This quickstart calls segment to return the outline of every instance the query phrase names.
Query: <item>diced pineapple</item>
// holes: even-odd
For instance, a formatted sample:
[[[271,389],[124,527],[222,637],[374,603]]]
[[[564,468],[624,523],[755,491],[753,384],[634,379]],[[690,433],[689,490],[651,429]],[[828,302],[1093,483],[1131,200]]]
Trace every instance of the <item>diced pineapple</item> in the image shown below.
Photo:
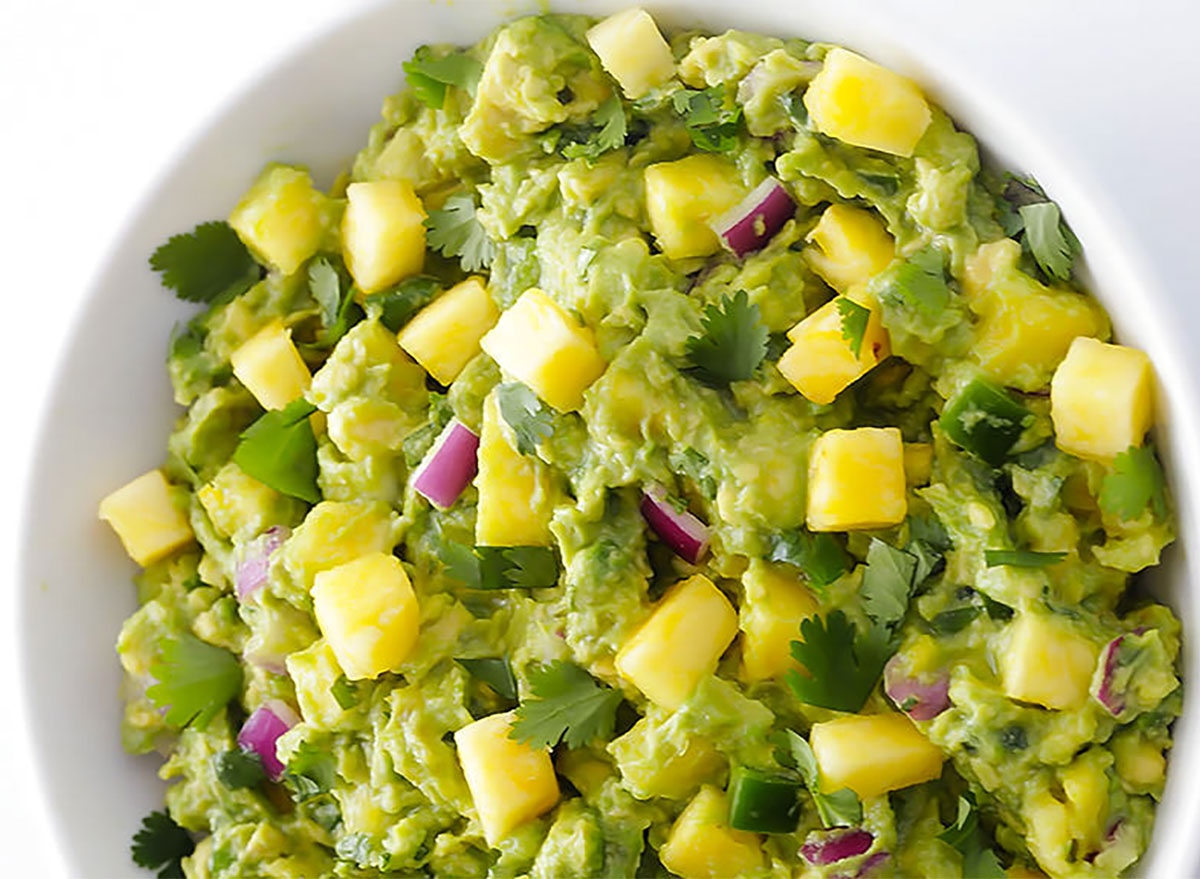
[[[883,327],[879,308],[871,308],[857,357],[843,333],[843,316],[838,306],[844,297],[837,297],[819,308],[794,327],[788,334],[793,343],[776,364],[781,373],[804,397],[819,405],[828,405],[847,387],[890,355],[889,336]]]
[[[1022,809],[1025,816],[1030,849],[1041,865],[1055,875],[1072,875],[1079,871],[1073,868],[1084,853],[1093,852],[1102,845],[1109,812],[1109,784],[1107,771],[1113,760],[1108,751],[1100,748],[1091,748],[1079,756],[1068,766],[1059,770],[1056,784],[1035,787],[1031,784]]]
[[[231,460],[219,470],[212,480],[197,491],[195,495],[220,535],[245,539],[255,535],[288,514],[291,505],[276,491],[248,475]]]
[[[755,834],[730,828],[728,824],[728,806],[724,794],[714,787],[707,784],[698,792],[673,825],[666,842],[659,850],[659,860],[668,870],[685,879],[728,879],[757,873],[763,866],[761,838]]]
[[[546,812],[559,801],[559,789],[549,753],[546,749],[535,749],[508,737],[515,714],[510,712],[487,716],[458,730],[454,736],[460,762],[488,844],[494,846],[516,828]]]
[[[278,552],[279,562],[299,587],[306,591],[310,588],[317,573],[337,567],[374,552],[389,552],[393,546],[392,526],[385,508],[382,504],[366,501],[322,501],[311,509],[301,524]]]
[[[295,688],[297,702],[302,717],[305,722],[319,729],[333,729],[345,713],[332,692],[333,687],[343,673],[332,648],[327,641],[322,638],[303,650],[288,655],[285,660],[286,668]]]
[[[1048,790],[1039,790],[1024,799],[1022,811],[1028,830],[1027,840],[1030,851],[1041,865],[1051,870],[1060,869],[1064,875],[1069,875],[1068,851],[1074,838],[1071,827],[1071,815],[1069,807],[1058,799]]]
[[[814,531],[836,531],[884,528],[901,523],[907,515],[906,486],[902,439],[898,428],[864,428],[848,430],[835,429],[825,432],[815,441],[810,452],[807,516],[808,527]]]
[[[1118,734],[1109,741],[1114,757],[1116,771],[1122,780],[1139,792],[1163,783],[1165,775],[1166,760],[1162,749],[1158,744],[1145,740],[1134,731]]]
[[[675,62],[669,46],[652,18],[644,9],[633,7],[612,15],[590,29],[587,33],[588,43],[599,58],[604,69],[615,78],[628,98],[635,99],[670,79],[675,74]]]
[[[663,253],[671,259],[706,256],[717,252],[721,247],[719,238],[708,222],[736,206],[747,195],[734,165],[713,155],[701,154],[670,162],[651,165],[645,169],[646,209],[652,230]]]
[[[281,409],[305,394],[311,383],[311,374],[291,339],[291,333],[279,319],[271,322],[232,353],[231,362],[234,374],[266,410]]]
[[[905,475],[907,484],[911,486],[919,486],[927,484],[930,480],[932,472],[933,456],[933,446],[928,443],[905,443],[903,452]]]
[[[480,340],[496,323],[500,315],[480,277],[471,277],[452,287],[419,312],[398,334],[398,344],[444,386],[451,384],[470,360],[480,352]]]
[[[1106,770],[1113,760],[1108,753],[1093,749],[1086,752],[1069,765],[1059,771],[1059,781],[1073,814],[1073,827],[1076,835],[1087,843],[1089,849],[1100,843],[1109,806],[1109,782]]]
[[[419,629],[419,607],[408,576],[399,560],[395,556],[382,552],[374,552],[350,562],[317,574],[312,589],[314,613],[321,631],[346,675],[350,679],[374,678],[399,666],[415,645]]]
[[[110,523],[130,557],[140,565],[147,566],[193,540],[193,532],[183,509],[175,503],[172,490],[162,472],[156,469],[142,475],[105,497],[99,504],[99,518]]]
[[[1131,446],[1140,446],[1153,420],[1153,368],[1147,355],[1139,350],[1080,336],[1073,341],[1066,357],[1055,373],[1051,385],[1051,413],[1058,447],[1066,452],[1080,457],[1108,461]]]
[[[696,736],[690,737],[680,751],[675,730],[664,728],[663,715],[641,717],[627,732],[610,743],[608,750],[616,760],[624,786],[638,799],[657,797],[680,799],[693,793],[700,784],[716,775],[724,768],[726,761],[709,740]]]
[[[1033,703],[1052,709],[1075,709],[1086,702],[1100,647],[1072,630],[1063,618],[1025,611],[1010,625],[1007,646],[999,655],[1004,691],[1010,698]]]
[[[850,144],[906,157],[911,156],[932,119],[932,114],[919,88],[910,80],[843,48],[834,48],[826,55],[823,67],[804,93],[803,102],[813,123],[820,132]]]
[[[849,787],[864,801],[894,790],[939,778],[944,757],[940,749],[931,743],[904,714],[893,713],[847,716],[812,725],[810,743],[820,770],[822,791],[830,792]]]
[[[365,294],[374,293],[420,271],[424,265],[426,232],[424,222],[427,216],[421,201],[407,179],[351,183],[347,190],[348,205],[343,218],[341,233],[346,264],[355,281]]]
[[[636,686],[655,703],[673,711],[683,704],[703,678],[714,673],[720,657],[738,633],[737,614],[727,598],[707,577],[698,574],[674,586],[658,604],[645,622],[621,647],[614,662],[618,673]]]
[[[745,598],[740,608],[740,626],[743,632],[742,650],[745,680],[752,682],[775,677],[794,666],[790,644],[796,639],[801,622],[815,614],[818,606],[813,594],[801,580],[783,568],[756,559],[751,561],[742,578]]]
[[[895,257],[894,240],[877,217],[871,211],[842,204],[832,204],[825,210],[806,239],[813,244],[803,251],[804,258],[816,273],[838,292],[845,293],[852,287],[865,283],[888,266]]]
[[[300,168],[272,164],[268,166],[242,198],[229,217],[229,223],[249,249],[258,257],[284,275],[291,274],[320,249],[336,218],[337,203],[315,189],[308,173]]]
[[[556,772],[565,778],[586,797],[590,797],[597,793],[605,782],[614,775],[612,766],[607,762],[594,756],[589,751],[579,750],[561,749],[555,760]]]
[[[530,288],[500,318],[496,325],[481,340],[482,349],[499,364],[503,371],[529,386],[541,399],[561,412],[573,411],[581,406],[584,392],[604,371],[607,364],[598,352],[592,330],[580,324],[561,306],[538,288]]]
[[[552,542],[549,525],[556,494],[546,466],[536,457],[522,455],[514,448],[505,432],[497,398],[494,391],[484,401],[478,456],[478,471],[475,482],[479,494],[476,518],[476,544],[486,546],[547,546]]]

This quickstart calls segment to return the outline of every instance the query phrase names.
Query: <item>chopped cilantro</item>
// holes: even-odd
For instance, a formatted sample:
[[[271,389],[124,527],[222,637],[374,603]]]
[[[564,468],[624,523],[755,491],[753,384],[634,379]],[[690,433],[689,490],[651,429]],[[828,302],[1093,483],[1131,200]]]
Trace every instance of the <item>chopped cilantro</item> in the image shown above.
[[[537,446],[551,435],[554,429],[553,414],[527,386],[517,381],[499,385],[496,392],[501,416],[512,430],[516,440],[518,452],[523,455],[532,455],[536,453]]]
[[[746,292],[740,289],[733,296],[723,295],[720,305],[706,305],[701,320],[703,335],[688,337],[686,344],[687,355],[693,371],[702,382],[714,386],[726,386],[733,382],[750,379],[766,355],[768,332],[761,322],[759,305],[750,303]]]
[[[338,705],[344,710],[349,710],[361,703],[362,697],[356,684],[348,679],[345,675],[341,675],[331,687],[330,691]]]
[[[180,728],[193,724],[198,728],[204,728],[240,691],[243,675],[239,658],[223,648],[209,644],[190,634],[165,639],[150,666],[150,674],[157,681],[145,691],[147,696],[157,707],[167,709],[165,719],[171,725]]]
[[[984,554],[987,567],[1005,566],[1035,568],[1048,567],[1061,561],[1067,556],[1067,552],[1039,552],[1027,550],[986,550]]]
[[[832,793],[823,793],[820,788],[819,770],[815,756],[808,741],[793,730],[786,730],[788,752],[812,797],[822,824],[826,828],[858,825],[862,820],[862,806],[856,794],[847,787]]]
[[[581,132],[581,139],[566,143],[562,150],[564,157],[571,159],[582,158],[592,164],[603,153],[622,147],[625,143],[627,134],[627,119],[620,97],[613,95],[598,107],[592,120],[592,124]]]
[[[1001,866],[993,849],[987,846],[979,822],[977,809],[973,796],[969,793],[959,797],[957,815],[955,821],[938,835],[939,839],[949,844],[961,854],[963,859],[963,875],[983,879],[1002,879],[1007,875]]]
[[[486,590],[521,588],[544,588],[556,585],[558,577],[558,561],[553,549],[549,547],[533,546],[496,547],[488,546],[471,547],[443,538],[438,543],[438,555],[444,566],[446,575],[466,588]]]
[[[837,310],[841,316],[842,336],[848,343],[851,350],[855,357],[860,357],[863,340],[870,317],[870,310],[862,306],[845,296],[837,297],[836,304]]]
[[[477,207],[474,197],[468,193],[459,193],[448,198],[441,209],[431,211],[424,223],[428,230],[427,240],[429,248],[440,252],[447,257],[459,257],[462,268],[468,272],[478,271],[490,265],[494,257],[495,247],[476,215]]]
[[[196,847],[189,833],[174,821],[165,810],[153,811],[143,819],[141,828],[134,835],[131,847],[131,856],[136,865],[158,872],[159,879],[183,879],[182,859],[192,854]]]
[[[266,773],[260,756],[257,752],[242,748],[235,748],[220,752],[213,757],[213,766],[217,779],[230,790],[256,788],[266,777]]]
[[[437,278],[421,275],[406,279],[394,287],[367,296],[365,300],[368,306],[377,306],[380,310],[380,322],[392,332],[398,332],[419,311],[434,299],[441,287],[441,283]]]
[[[884,666],[896,648],[893,636],[886,628],[878,624],[874,625],[863,635],[858,635],[856,627],[841,610],[835,610],[823,620],[818,616],[806,619],[801,623],[801,640],[791,642],[792,655],[806,669],[807,675],[790,669],[786,677],[790,688],[801,701],[814,706],[854,713],[861,709],[878,681]]]
[[[1026,205],[1019,208],[1025,231],[1025,240],[1035,260],[1047,276],[1065,281],[1070,279],[1073,264],[1079,249],[1079,243],[1062,220],[1060,209],[1056,203],[1047,201],[1042,203]]]
[[[155,250],[150,259],[150,266],[161,274],[163,284],[174,291],[179,299],[190,302],[210,304],[231,299],[246,290],[260,278],[261,270],[232,227],[222,220],[199,224],[192,232],[173,236]]]
[[[894,270],[886,294],[889,299],[898,300],[911,310],[933,319],[941,315],[949,304],[951,296],[945,275],[945,263],[942,251],[932,244],[914,253]]]
[[[318,470],[316,441],[309,418],[316,410],[315,406],[301,398],[292,402],[282,409],[267,412],[242,432],[232,459],[245,473],[279,492],[315,504],[322,499],[317,483]]]
[[[335,784],[337,773],[333,756],[327,749],[319,747],[309,742],[303,742],[293,754],[286,767],[282,780],[296,802],[302,802],[330,792]]]
[[[818,590],[823,590],[849,571],[852,566],[851,558],[833,535],[826,533],[813,533],[803,530],[795,530],[772,535],[769,559],[794,565],[803,571],[812,587]]]
[[[321,310],[323,330],[316,347],[326,348],[334,346],[362,316],[362,311],[355,301],[351,285],[344,282],[342,275],[326,258],[318,258],[308,266],[309,290]]]
[[[447,85],[461,88],[474,95],[483,71],[483,65],[473,57],[459,52],[452,53],[436,58],[429,46],[420,46],[410,61],[403,63],[402,67],[407,76],[408,83],[419,100],[431,109],[441,109],[444,104]]]
[[[704,151],[717,152],[728,152],[736,146],[742,110],[736,103],[727,103],[724,85],[718,85],[703,90],[681,89],[672,95],[672,104],[676,112],[681,116],[695,146]]]
[[[502,698],[515,701],[518,697],[517,684],[508,657],[486,657],[484,658],[457,658],[455,661],[472,676],[486,684]]]
[[[601,684],[583,669],[572,663],[557,660],[547,665],[533,667],[527,675],[534,698],[524,700],[516,710],[516,717],[509,734],[510,738],[537,747],[553,747],[561,740],[570,748],[578,748],[594,740],[608,738],[614,730],[617,709],[623,698],[620,691]]]
[[[1165,519],[1167,512],[1164,474],[1153,448],[1149,446],[1142,447],[1132,446],[1123,452],[1117,455],[1110,470],[1104,477],[1099,498],[1099,505],[1104,512],[1128,520],[1136,518],[1149,506],[1158,519]]]
[[[914,577],[918,564],[918,558],[910,553],[896,548],[877,538],[872,538],[866,556],[866,564],[859,593],[866,613],[879,625],[893,628],[904,618],[914,584]]]

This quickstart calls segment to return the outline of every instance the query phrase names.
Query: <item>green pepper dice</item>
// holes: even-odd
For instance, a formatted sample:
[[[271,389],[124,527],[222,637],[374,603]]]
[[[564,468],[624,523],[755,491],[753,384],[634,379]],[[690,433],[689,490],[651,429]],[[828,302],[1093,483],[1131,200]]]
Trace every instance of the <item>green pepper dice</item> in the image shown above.
[[[1008,454],[1032,419],[1032,414],[1001,387],[986,378],[975,378],[947,403],[939,420],[940,427],[953,442],[993,466],[1001,465]]]
[[[729,825],[735,829],[764,833],[792,833],[798,826],[801,787],[799,783],[784,777],[744,767],[737,767],[733,771],[729,787]]]

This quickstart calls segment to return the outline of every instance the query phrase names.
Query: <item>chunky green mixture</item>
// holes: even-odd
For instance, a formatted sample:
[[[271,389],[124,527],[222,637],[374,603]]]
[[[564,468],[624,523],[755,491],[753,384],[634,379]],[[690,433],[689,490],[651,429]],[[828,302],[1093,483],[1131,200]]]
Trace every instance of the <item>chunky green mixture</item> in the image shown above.
[[[1148,430],[1153,373],[1143,353],[1110,343],[1107,316],[1071,283],[1077,243],[1037,183],[981,168],[975,142],[907,81],[843,49],[738,32],[662,38],[649,16],[632,9],[605,22],[563,14],[517,19],[469,49],[421,48],[346,177],[324,193],[297,167],[270,165],[228,219],[171,239],[151,260],[169,286],[206,309],[174,335],[167,365],[183,415],[169,441],[167,463],[108,497],[100,508],[145,570],[117,648],[127,676],[124,744],[133,753],[163,752],[167,813],[150,815],[133,846],[138,863],[189,877],[960,876],[1121,874],[1147,848],[1179,701],[1176,617],[1127,588],[1173,538],[1169,502]],[[784,215],[773,220],[741,202],[766,180]],[[452,482],[449,498],[419,487],[422,472]]]

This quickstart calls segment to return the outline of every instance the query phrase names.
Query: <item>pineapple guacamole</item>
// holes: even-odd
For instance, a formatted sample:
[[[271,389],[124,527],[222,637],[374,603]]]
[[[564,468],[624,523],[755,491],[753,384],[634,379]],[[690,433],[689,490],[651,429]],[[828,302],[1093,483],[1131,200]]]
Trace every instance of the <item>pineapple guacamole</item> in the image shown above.
[[[1106,313],[1072,282],[1078,243],[1037,182],[981,167],[976,144],[909,80],[841,47],[736,32],[664,34],[643,9],[604,19],[547,14],[511,21],[471,48],[421,47],[347,174],[323,192],[300,166],[269,164],[227,218],[171,238],[150,259],[168,287],[204,309],[172,337],[167,367],[183,414],[168,441],[166,463],[105,497],[99,510],[140,566],[139,607],[120,632],[127,749],[165,754],[166,809],[147,816],[131,847],[138,865],[189,879],[336,877],[1116,877],[1147,849],[1182,691],[1175,673],[1181,628],[1170,610],[1129,588],[1173,538],[1170,498],[1151,442],[1153,370],[1146,353],[1114,343]]]

